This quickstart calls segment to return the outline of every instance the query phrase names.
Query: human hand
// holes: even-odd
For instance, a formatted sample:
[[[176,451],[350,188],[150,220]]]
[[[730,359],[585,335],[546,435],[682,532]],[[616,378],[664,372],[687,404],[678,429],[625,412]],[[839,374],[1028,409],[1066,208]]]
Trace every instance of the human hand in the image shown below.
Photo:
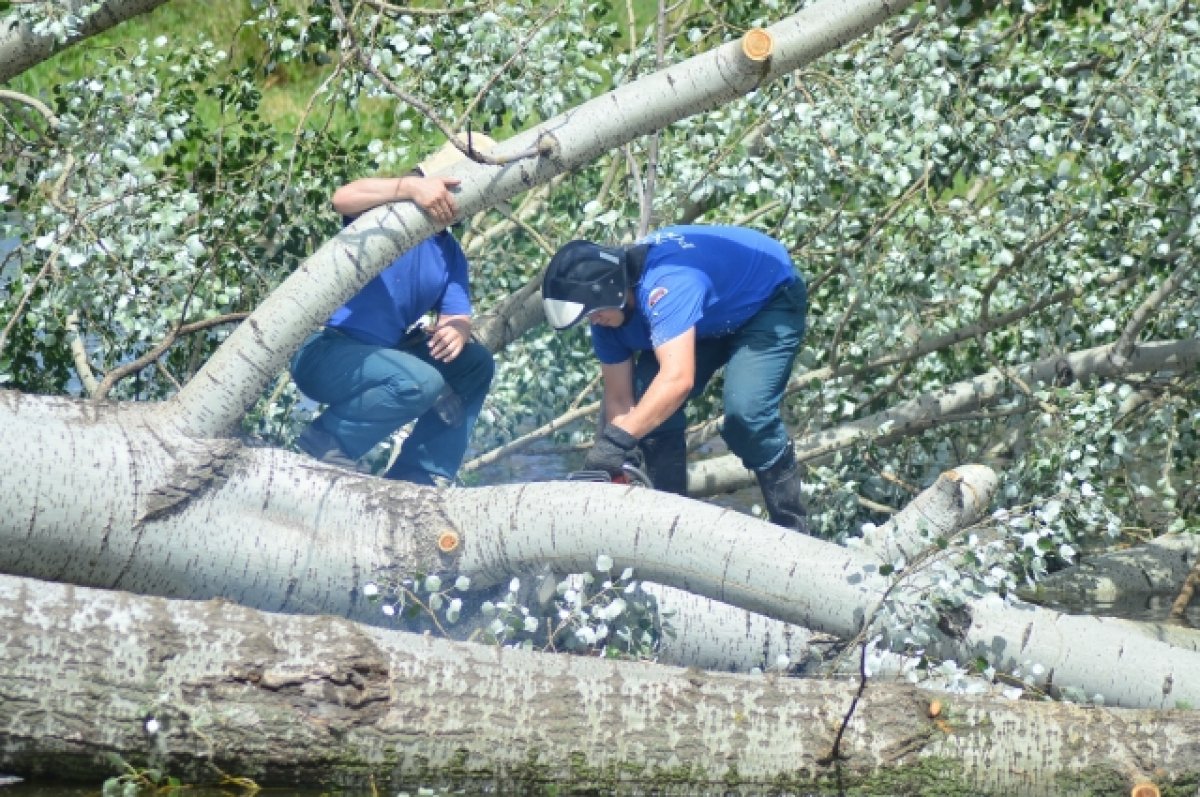
[[[431,355],[434,359],[444,362],[451,362],[462,352],[466,345],[470,335],[470,321],[464,317],[440,318],[435,325],[431,328],[427,344]]]
[[[584,461],[583,470],[599,470],[614,475],[623,473],[623,467],[638,443],[638,439],[613,423],[608,423],[595,441]]]
[[[414,175],[404,178],[407,182],[406,188],[409,196],[413,202],[437,222],[448,225],[455,220],[458,212],[458,205],[451,190],[461,183],[460,178],[436,176],[428,177]]]

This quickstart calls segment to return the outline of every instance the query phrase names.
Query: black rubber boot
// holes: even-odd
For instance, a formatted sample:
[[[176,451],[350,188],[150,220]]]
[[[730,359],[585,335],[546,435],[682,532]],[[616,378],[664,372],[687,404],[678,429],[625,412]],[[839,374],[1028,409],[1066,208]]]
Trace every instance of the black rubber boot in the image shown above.
[[[337,438],[319,426],[319,419],[313,421],[301,434],[296,441],[297,447],[306,454],[320,461],[346,469],[355,471],[359,470],[358,463],[343,450]]]
[[[434,487],[438,486],[433,476],[422,468],[405,464],[397,461],[382,475],[385,479],[410,482],[417,485]]]
[[[683,496],[687,496],[686,437],[683,431],[659,435],[653,435],[643,438],[639,444],[643,454],[646,473],[654,489]]]
[[[769,518],[772,523],[806,534],[811,534],[807,521],[807,513],[803,505],[800,472],[796,459],[793,444],[789,441],[780,459],[771,467],[755,472],[767,509]]]

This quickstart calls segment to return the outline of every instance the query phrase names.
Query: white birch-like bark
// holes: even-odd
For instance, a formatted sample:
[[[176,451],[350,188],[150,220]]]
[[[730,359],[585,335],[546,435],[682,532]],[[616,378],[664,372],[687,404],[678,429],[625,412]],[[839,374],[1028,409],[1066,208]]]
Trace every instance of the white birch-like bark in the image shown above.
[[[27,23],[18,24],[14,16],[0,21],[0,84],[5,82],[44,61],[63,49],[107,30],[119,24],[163,5],[168,0],[108,0],[94,13],[84,19],[77,33],[70,35],[65,43],[60,44],[52,37],[35,35]],[[73,11],[85,5],[89,0],[60,0],[60,5]]]
[[[977,411],[993,405],[1012,394],[1013,388],[1008,376],[1000,369],[993,369],[980,376],[953,384],[856,421],[799,438],[795,441],[797,458],[802,462],[810,462],[861,443],[885,444],[932,428],[958,415]],[[1125,361],[1114,358],[1115,343],[1041,360],[1011,368],[1025,383],[1034,386],[1052,384],[1064,366],[1079,380],[1158,372],[1181,374],[1194,373],[1200,365],[1200,339],[1142,342]],[[688,489],[690,495],[703,496],[741,489],[755,484],[753,473],[744,468],[735,456],[728,454],[689,464]]]
[[[721,106],[840,47],[911,4],[911,0],[822,0],[769,28],[775,47],[766,61],[751,60],[736,40],[617,88],[499,144],[488,156],[502,162],[517,158],[500,166],[463,161],[446,172],[462,179],[456,195],[462,217],[470,216],[592,161],[605,152],[685,118]],[[165,407],[168,421],[186,434],[204,437],[229,433],[310,331],[396,257],[439,228],[410,203],[398,203],[366,212],[309,258],[236,330],[198,373]]]
[[[656,598],[660,612],[670,614],[669,622],[675,637],[661,640],[657,661],[666,664],[729,672],[749,672],[756,667],[764,671],[781,669],[780,656],[785,657],[786,665],[820,661],[820,653],[810,648],[813,632],[801,626],[781,621],[722,602],[664,585],[644,582],[641,588]]]
[[[0,449],[25,453],[0,467],[7,489],[0,529],[0,572],[173,597],[222,597],[265,610],[332,614],[379,623],[379,615],[360,590],[369,581],[397,581],[414,573],[447,571],[469,575],[476,587],[505,582],[512,574],[547,564],[559,572],[588,572],[600,554],[610,555],[618,568],[633,567],[639,578],[685,590],[785,622],[847,638],[857,635],[892,583],[879,573],[880,557],[868,550],[848,550],[729,510],[639,488],[583,483],[547,483],[435,491],[339,471],[278,449],[244,449],[233,440],[197,441],[159,427],[153,410],[0,393]],[[1092,618],[1078,618],[1032,607],[978,601],[967,606],[952,635],[938,645],[939,655],[968,663],[980,655],[1004,671],[1040,665],[1046,681],[1122,706],[1200,705],[1200,655]],[[926,504],[963,512],[946,527],[968,524],[987,499],[927,500]],[[991,487],[984,468],[958,470],[955,489],[984,495]],[[457,532],[462,543],[451,554],[442,554],[437,541],[444,531]]]
[[[847,727],[836,768],[826,759],[858,686],[854,682],[737,675],[465,644],[378,629],[328,617],[294,617],[261,612],[219,601],[176,601],[0,576],[0,659],[7,663],[0,684],[0,772],[95,780],[117,774],[106,755],[114,750],[135,765],[153,765],[188,782],[218,782],[222,773],[276,786],[297,785],[415,792],[421,786],[517,792],[556,786],[568,792],[677,794],[798,793],[832,781],[851,789],[872,773],[940,760],[946,779],[971,793],[1068,794],[1073,777],[1105,775],[1125,789],[1141,780],[1182,781],[1200,768],[1200,713],[1100,708],[1006,700],[991,695],[947,696],[882,681],[870,684]],[[934,698],[943,705],[938,717],[928,715]]]

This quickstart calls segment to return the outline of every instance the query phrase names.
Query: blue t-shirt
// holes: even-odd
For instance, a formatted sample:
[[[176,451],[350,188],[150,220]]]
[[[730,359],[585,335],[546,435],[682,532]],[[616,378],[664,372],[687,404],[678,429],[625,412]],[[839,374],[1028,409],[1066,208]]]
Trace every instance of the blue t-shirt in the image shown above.
[[[390,346],[399,342],[408,328],[431,310],[441,315],[471,315],[467,259],[455,238],[446,230],[422,241],[394,261],[345,304],[333,313],[326,324],[364,342]]]
[[[598,360],[609,365],[626,361],[636,352],[655,349],[695,327],[697,338],[721,337],[737,330],[767,303],[777,289],[798,279],[786,249],[781,243],[758,231],[734,226],[680,225],[653,232],[639,243],[650,244],[639,283],[634,289],[634,306],[621,327],[613,328],[591,325],[592,344]]]

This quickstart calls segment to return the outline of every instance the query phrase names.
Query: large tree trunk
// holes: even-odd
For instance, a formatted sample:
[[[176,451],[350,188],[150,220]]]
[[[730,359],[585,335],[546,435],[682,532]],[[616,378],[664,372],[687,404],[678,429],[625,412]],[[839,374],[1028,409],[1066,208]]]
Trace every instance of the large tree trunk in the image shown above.
[[[462,780],[517,782],[548,779],[605,789],[624,783],[668,785],[688,794],[733,780],[778,788],[813,783],[853,694],[853,685],[726,676],[452,644],[303,613],[382,621],[362,595],[363,584],[425,572],[462,572],[484,586],[546,560],[565,570],[588,570],[601,552],[657,582],[781,621],[848,637],[858,633],[893,586],[873,549],[849,551],[708,505],[615,486],[550,484],[437,492],[349,474],[277,450],[250,449],[224,438],[311,328],[402,251],[434,230],[427,219],[407,204],[368,212],[313,256],[241,327],[176,399],[158,407],[91,405],[0,392],[0,449],[20,453],[0,464],[5,493],[0,502],[0,572],[174,597],[221,598],[294,616],[269,615],[226,603],[186,604],[14,578],[0,578],[0,650],[11,665],[0,682],[0,768],[94,775],[96,752],[145,750],[185,773],[213,761],[230,774],[329,781],[374,773],[394,784]],[[924,716],[924,698],[907,689],[871,689],[848,730],[836,776],[845,780],[924,756],[952,759],[971,788],[1046,794],[1059,773],[1110,763],[1126,776],[1148,758],[1138,739],[1151,738],[1154,762],[1175,775],[1197,759],[1192,716],[1009,705],[989,698],[958,699],[944,729]],[[463,165],[460,204],[465,215],[486,208],[682,117],[717,106],[817,58],[910,4],[878,0],[818,3],[771,29],[776,47],[766,63],[748,57],[737,42],[637,81],[510,140],[495,154],[517,158],[506,166]],[[1126,706],[1200,705],[1200,655],[1114,624],[985,599],[946,620],[935,648],[965,661],[981,655],[1003,670],[1042,664],[1048,682]],[[985,484],[972,500],[941,483],[928,507],[959,504],[949,528],[987,507]],[[919,543],[898,521],[881,546]],[[161,729],[148,737],[144,719],[152,713]]]
[[[220,772],[272,785],[385,786],[388,791],[434,785],[532,787],[555,782],[565,789],[672,794],[802,791],[822,785],[883,794],[904,781],[884,780],[872,791],[869,779],[888,769],[915,768],[909,793],[953,785],[966,792],[1023,795],[1093,793],[1071,787],[1072,780],[1124,788],[1142,778],[1185,780],[1200,769],[1200,714],[1088,708],[1008,700],[994,696],[939,696],[896,684],[871,683],[841,739],[836,766],[827,761],[857,683],[732,675],[456,643],[404,634],[332,618],[274,615],[218,601],[188,603],[0,576],[0,653],[8,674],[0,683],[0,772],[93,780],[117,773],[102,755],[115,750],[137,765],[152,764],[189,781],[218,781]],[[928,716],[934,698],[944,705],[938,718]]]
[[[859,633],[893,585],[879,565],[893,560],[892,546],[910,549],[922,539],[967,525],[985,511],[996,481],[985,467],[969,467],[948,475],[892,522],[873,548],[846,549],[717,507],[647,490],[613,485],[549,483],[437,491],[349,473],[276,449],[247,449],[230,440],[199,441],[163,428],[153,407],[93,405],[0,392],[0,449],[26,453],[1,465],[7,511],[0,525],[0,572],[173,597],[222,597],[265,610],[331,614],[379,623],[378,611],[361,594],[367,581],[393,581],[420,572],[463,572],[479,587],[504,582],[513,574],[550,562],[562,572],[588,572],[602,553],[646,579],[846,639]],[[944,656],[968,663],[981,656],[1004,671],[1041,664],[1046,684],[1119,705],[1154,707],[1200,704],[1200,655],[1103,619],[1074,617],[998,600],[977,600],[942,621],[948,635],[934,644]],[[447,553],[437,544],[446,532],[459,537],[457,547]],[[901,588],[922,590],[919,576]]]

